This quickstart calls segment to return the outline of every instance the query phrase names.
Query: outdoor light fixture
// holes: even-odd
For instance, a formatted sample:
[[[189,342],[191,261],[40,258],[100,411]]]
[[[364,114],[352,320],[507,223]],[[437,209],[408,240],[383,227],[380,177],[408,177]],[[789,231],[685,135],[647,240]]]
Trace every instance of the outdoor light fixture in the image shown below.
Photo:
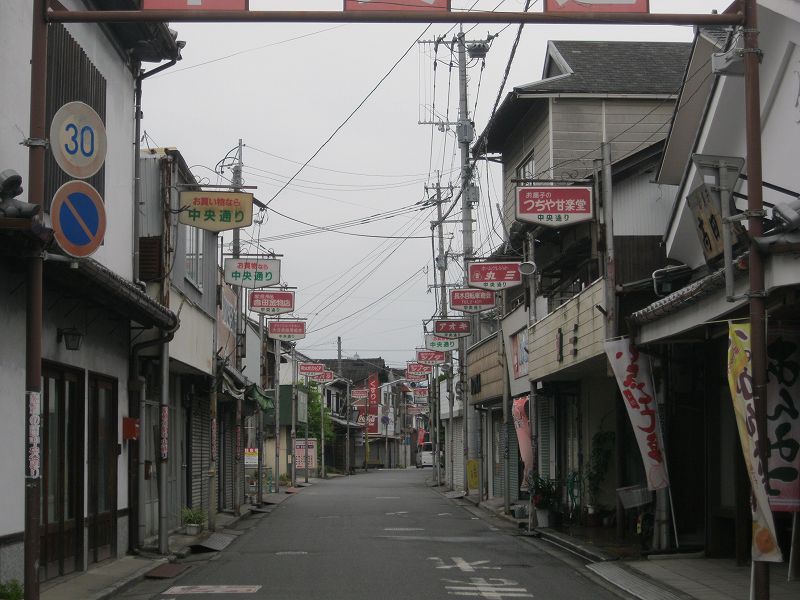
[[[60,329],[60,327],[57,331],[57,343],[59,343],[63,340],[66,349],[73,351],[79,350],[83,339],[83,333],[75,328]]]
[[[536,264],[530,261],[520,263],[519,268],[520,273],[525,276],[529,276],[534,274],[537,269]]]

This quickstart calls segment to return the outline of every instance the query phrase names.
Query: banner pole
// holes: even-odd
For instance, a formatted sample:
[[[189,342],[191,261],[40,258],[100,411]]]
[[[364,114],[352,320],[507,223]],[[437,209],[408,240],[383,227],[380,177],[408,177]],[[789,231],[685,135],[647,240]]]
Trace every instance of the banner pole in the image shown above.
[[[674,508],[674,506],[671,489],[671,484],[668,488],[668,493],[670,505],[670,510],[672,522],[675,541],[676,549],[680,548],[678,537],[676,518]]]

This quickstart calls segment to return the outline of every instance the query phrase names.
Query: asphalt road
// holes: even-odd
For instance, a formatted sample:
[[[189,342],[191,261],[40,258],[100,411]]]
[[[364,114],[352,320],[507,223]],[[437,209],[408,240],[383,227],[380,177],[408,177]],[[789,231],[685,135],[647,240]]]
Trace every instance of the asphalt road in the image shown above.
[[[287,499],[267,515],[255,515],[237,524],[242,533],[222,552],[189,556],[190,569],[174,580],[146,580],[118,596],[126,600],[270,599],[293,600],[439,600],[453,596],[496,599],[531,598],[546,600],[610,600],[618,597],[588,578],[581,565],[537,540],[520,536],[515,528],[460,499],[448,499],[430,487],[430,470],[411,469],[373,472],[322,481]],[[233,586],[224,591],[217,586]]]

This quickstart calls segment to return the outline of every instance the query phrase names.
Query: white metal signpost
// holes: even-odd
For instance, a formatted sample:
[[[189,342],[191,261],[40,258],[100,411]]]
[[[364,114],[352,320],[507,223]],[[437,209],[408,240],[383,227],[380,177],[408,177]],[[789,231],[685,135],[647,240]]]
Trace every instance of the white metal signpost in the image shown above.
[[[458,349],[458,341],[455,339],[450,339],[431,334],[425,334],[425,345],[428,350],[450,351]]]

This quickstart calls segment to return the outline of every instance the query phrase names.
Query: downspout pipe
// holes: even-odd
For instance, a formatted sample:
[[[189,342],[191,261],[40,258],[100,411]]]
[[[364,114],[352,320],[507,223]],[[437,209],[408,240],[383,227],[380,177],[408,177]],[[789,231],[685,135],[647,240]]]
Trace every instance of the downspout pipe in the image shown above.
[[[140,60],[136,63],[135,92],[135,129],[134,154],[133,216],[132,220],[133,238],[133,248],[132,279],[139,288],[145,289],[145,284],[139,278],[140,252],[139,236],[140,230],[140,213],[142,209],[141,190],[141,170],[140,163],[141,141],[141,122],[143,115],[141,106],[142,102],[142,80],[159,73],[177,64],[177,58],[146,72],[142,71]]]
[[[139,353],[144,349],[149,347],[167,344],[172,340],[179,326],[178,320],[170,330],[165,330],[162,336],[134,344],[131,349],[129,388],[138,390],[139,418],[138,458],[137,479],[137,543],[140,548],[144,545],[146,528],[145,515],[145,505],[146,501],[145,484],[146,436],[147,429],[145,425],[146,409],[146,391],[145,378],[140,375],[140,362]]]

